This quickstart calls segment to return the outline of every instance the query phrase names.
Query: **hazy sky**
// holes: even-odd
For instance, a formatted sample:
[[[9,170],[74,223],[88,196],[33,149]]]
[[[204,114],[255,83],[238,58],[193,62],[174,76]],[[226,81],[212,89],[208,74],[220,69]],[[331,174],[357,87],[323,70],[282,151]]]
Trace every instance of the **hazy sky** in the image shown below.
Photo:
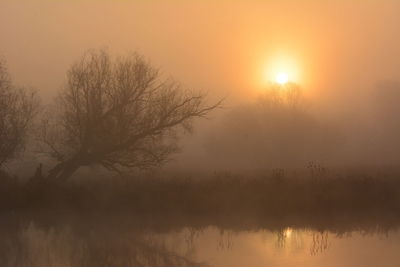
[[[167,75],[171,75],[191,87],[229,95],[232,99],[252,96],[264,86],[271,73],[283,68],[313,96],[352,93],[358,88],[365,88],[380,80],[394,80],[400,78],[400,1],[392,0],[316,1],[128,1],[82,1],[0,0],[0,55],[6,59],[15,81],[19,84],[29,85],[45,92],[55,92],[63,82],[65,71],[86,49],[108,47],[112,53],[122,54],[137,50],[148,58]]]
[[[315,115],[323,114],[323,121],[339,121],[349,134],[348,144],[342,146],[363,154],[365,146],[354,141],[365,135],[365,130],[378,128],[376,120],[372,119],[373,106],[370,101],[372,89],[378,82],[388,80],[400,80],[400,0],[305,0],[247,1],[231,0],[175,1],[127,0],[123,1],[33,0],[0,0],[0,55],[6,59],[11,73],[17,84],[31,86],[39,90],[44,99],[55,94],[63,84],[67,68],[88,49],[108,48],[113,54],[121,55],[136,51],[144,55],[167,76],[172,76],[188,87],[209,91],[215,96],[228,96],[227,107],[233,107],[241,101],[250,101],[266,87],[268,81],[279,71],[287,72],[292,80],[300,85],[311,100]],[[198,157],[202,142],[192,138],[192,145],[185,145],[186,150]],[[207,128],[213,129],[215,121],[200,121],[207,127],[197,127],[197,134]],[[377,139],[376,133],[371,132],[364,143]],[[372,148],[371,157],[375,157],[376,152]],[[191,158],[184,153],[183,158]],[[195,158],[194,162],[204,162]],[[374,147],[382,146],[379,142]]]

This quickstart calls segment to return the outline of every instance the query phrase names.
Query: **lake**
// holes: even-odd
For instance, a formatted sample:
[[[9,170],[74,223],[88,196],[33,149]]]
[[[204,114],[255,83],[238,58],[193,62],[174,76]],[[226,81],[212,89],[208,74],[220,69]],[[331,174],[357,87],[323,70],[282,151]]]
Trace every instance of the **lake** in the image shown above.
[[[33,214],[23,217],[12,215],[3,216],[0,229],[1,238],[0,245],[0,266],[11,267],[55,267],[84,266],[88,267],[115,266],[199,266],[233,267],[252,266],[283,266],[287,267],[310,266],[360,266],[367,267],[372,266],[398,267],[400,263],[400,233],[395,226],[383,226],[376,222],[358,227],[354,224],[347,228],[342,226],[336,228],[331,225],[324,229],[324,225],[305,227],[290,227],[286,222],[280,227],[263,227],[252,222],[234,225],[229,222],[216,223],[211,220],[209,226],[206,221],[201,225],[186,225],[178,218],[135,218],[135,216],[124,216],[102,219],[100,215],[92,215],[85,218],[70,215],[58,216],[54,214]]]

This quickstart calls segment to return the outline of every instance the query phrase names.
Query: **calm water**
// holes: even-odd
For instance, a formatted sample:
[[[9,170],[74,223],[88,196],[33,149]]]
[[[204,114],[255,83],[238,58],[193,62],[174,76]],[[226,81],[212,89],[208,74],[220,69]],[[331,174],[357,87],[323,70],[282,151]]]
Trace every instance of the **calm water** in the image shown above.
[[[78,226],[73,223],[25,222],[3,224],[0,231],[1,236],[0,247],[0,266],[56,267],[83,266],[89,267],[112,266],[212,266],[220,267],[267,266],[350,266],[376,267],[374,266],[396,267],[400,266],[400,232],[393,230],[383,231],[375,229],[339,232],[292,228],[288,227],[273,231],[265,229],[227,230],[212,226],[198,228],[190,227],[179,227],[175,228],[170,225],[165,228],[139,227],[135,226],[129,227],[129,223],[107,223],[99,227],[93,222]]]

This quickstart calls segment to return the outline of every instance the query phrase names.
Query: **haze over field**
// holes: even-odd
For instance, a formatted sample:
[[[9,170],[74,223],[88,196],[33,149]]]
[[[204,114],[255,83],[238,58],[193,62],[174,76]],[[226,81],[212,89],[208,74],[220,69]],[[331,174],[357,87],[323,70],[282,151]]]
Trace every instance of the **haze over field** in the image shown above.
[[[66,70],[88,49],[107,48],[112,54],[123,55],[136,51],[143,55],[167,77],[173,77],[187,87],[207,91],[213,100],[225,96],[224,109],[210,115],[213,120],[200,122],[195,134],[187,139],[177,167],[217,168],[265,166],[303,165],[310,160],[339,165],[371,163],[384,164],[398,164],[398,142],[387,132],[400,131],[397,115],[400,84],[400,36],[398,32],[400,3],[395,0],[373,1],[148,1],[18,1],[1,0],[0,5],[0,33],[1,39],[0,54],[6,61],[15,83],[36,88],[44,102],[50,101],[64,84]],[[211,158],[217,151],[209,151],[208,147],[216,148],[209,139],[223,139],[220,135],[229,137],[233,130],[223,128],[225,114],[229,114],[239,107],[254,103],[277,74],[282,71],[288,74],[290,80],[301,87],[308,104],[308,111],[324,129],[316,143],[306,145],[312,150],[321,143],[325,147],[321,151],[295,156],[293,160],[259,161],[263,154],[254,151],[252,155],[239,156],[239,150],[227,152],[221,148],[217,159]],[[247,135],[256,136],[259,129],[253,125],[248,125]],[[277,148],[266,147],[268,157],[276,158]],[[287,133],[274,130],[272,135],[283,135]],[[333,148],[328,148],[332,138],[336,141]],[[309,124],[311,136],[315,126]]]

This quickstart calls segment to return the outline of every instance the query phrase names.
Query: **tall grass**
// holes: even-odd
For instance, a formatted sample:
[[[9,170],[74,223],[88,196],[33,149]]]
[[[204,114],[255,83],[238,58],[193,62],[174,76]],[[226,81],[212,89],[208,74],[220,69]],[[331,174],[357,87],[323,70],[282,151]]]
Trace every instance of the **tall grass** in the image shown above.
[[[284,224],[288,226],[321,227],[339,227],[345,225],[352,227],[361,224],[395,226],[400,225],[400,181],[397,171],[377,172],[372,176],[371,172],[353,171],[330,171],[316,164],[311,164],[303,171],[288,171],[277,169],[249,174],[234,174],[225,172],[199,177],[195,174],[137,176],[97,181],[93,179],[82,182],[73,182],[65,184],[25,184],[16,182],[15,179],[2,177],[0,189],[0,213],[11,212],[23,213],[46,212],[50,213],[67,212],[84,215],[95,214],[103,214],[110,216],[117,213],[133,215],[144,223],[156,224],[160,222],[174,224],[237,226],[245,224],[267,225],[271,228]]]

